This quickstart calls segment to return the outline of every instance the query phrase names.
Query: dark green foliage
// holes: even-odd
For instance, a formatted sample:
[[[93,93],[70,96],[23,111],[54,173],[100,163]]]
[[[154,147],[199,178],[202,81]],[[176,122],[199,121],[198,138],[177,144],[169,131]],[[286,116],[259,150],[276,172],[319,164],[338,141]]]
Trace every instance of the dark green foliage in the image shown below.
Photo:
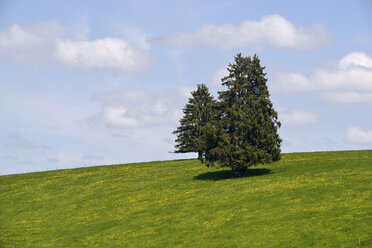
[[[251,57],[243,57],[239,53],[235,58],[235,62],[227,67],[229,75],[222,79],[222,85],[228,89],[219,92],[219,102],[214,102],[206,87],[198,86],[198,90],[194,92],[184,110],[185,115],[181,122],[181,126],[174,133],[178,136],[176,148],[178,152],[198,152],[198,158],[208,166],[215,165],[232,168],[234,176],[243,176],[246,172],[248,167],[259,164],[269,163],[280,160],[280,145],[282,141],[277,132],[281,124],[270,100],[264,71],[265,67],[261,67],[259,58],[255,55]],[[204,113],[205,117],[201,118],[199,113]]]
[[[207,148],[205,135],[207,123],[211,120],[211,115],[214,102],[213,97],[211,96],[207,87],[205,84],[198,84],[196,91],[191,92],[192,96],[186,105],[183,110],[184,116],[180,121],[180,126],[172,133],[177,136],[175,148],[176,148],[176,153],[198,152],[198,159],[204,162],[204,159]]]
[[[218,107],[220,118],[219,124],[222,129],[218,144],[214,151],[216,155],[213,159],[219,161],[222,166],[227,166],[232,168],[236,176],[240,176],[244,174],[249,166],[277,161],[280,159],[280,148],[281,140],[277,132],[280,124],[277,113],[274,109],[270,100],[264,71],[265,67],[261,67],[259,58],[255,55],[252,57],[243,57],[239,53],[235,58],[235,63],[228,66],[229,75],[222,79],[222,85],[228,88],[224,91],[219,92],[219,98]]]

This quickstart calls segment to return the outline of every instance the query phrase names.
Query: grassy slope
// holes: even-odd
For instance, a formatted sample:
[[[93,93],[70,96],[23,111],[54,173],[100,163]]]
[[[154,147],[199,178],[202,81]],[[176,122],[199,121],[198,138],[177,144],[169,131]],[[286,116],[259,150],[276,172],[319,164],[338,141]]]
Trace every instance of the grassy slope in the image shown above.
[[[362,243],[372,238],[372,151],[349,151],[341,152],[306,153],[284,154],[281,161],[273,164],[256,167],[251,171],[252,176],[241,178],[230,178],[231,174],[228,169],[207,169],[195,160],[157,162],[84,168],[5,176],[0,176],[0,247],[287,247],[340,247],[341,240],[346,248],[354,246],[360,236]]]

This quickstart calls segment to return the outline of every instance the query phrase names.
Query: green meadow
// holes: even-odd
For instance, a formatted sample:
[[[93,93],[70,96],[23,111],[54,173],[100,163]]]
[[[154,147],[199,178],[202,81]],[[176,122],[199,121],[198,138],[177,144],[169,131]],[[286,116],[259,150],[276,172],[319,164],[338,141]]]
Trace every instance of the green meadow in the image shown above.
[[[280,162],[251,168],[247,177],[233,178],[230,169],[207,168],[196,160],[179,160],[93,167],[3,176],[0,177],[0,247],[191,247],[286,247],[346,247],[359,247],[358,242],[360,237],[361,247],[372,247],[372,150],[364,151],[320,152],[283,154]]]

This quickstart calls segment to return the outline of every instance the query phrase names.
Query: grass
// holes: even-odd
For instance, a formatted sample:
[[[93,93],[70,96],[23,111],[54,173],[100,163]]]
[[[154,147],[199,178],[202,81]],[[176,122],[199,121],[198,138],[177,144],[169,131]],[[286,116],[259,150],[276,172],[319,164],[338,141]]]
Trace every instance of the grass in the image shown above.
[[[345,248],[357,246],[359,236],[363,247],[371,247],[372,231],[372,151],[346,151],[338,152],[300,153],[284,154],[279,162],[250,169],[250,175],[242,178],[232,178],[231,170],[206,168],[196,160],[183,160],[93,167],[4,176],[0,176],[0,247],[194,247],[340,247],[342,242]]]

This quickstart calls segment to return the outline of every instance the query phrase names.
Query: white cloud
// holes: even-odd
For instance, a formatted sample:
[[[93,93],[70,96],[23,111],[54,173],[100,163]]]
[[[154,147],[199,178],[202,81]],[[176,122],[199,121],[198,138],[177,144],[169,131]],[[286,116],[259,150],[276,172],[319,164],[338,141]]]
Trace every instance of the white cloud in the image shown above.
[[[361,128],[357,127],[349,127],[346,132],[346,140],[351,143],[363,145],[366,144],[372,144],[372,130],[362,130]]]
[[[223,67],[214,74],[210,80],[209,85],[212,87],[217,87],[215,88],[221,87],[222,82],[221,79],[229,75],[228,71],[226,67]]]
[[[7,141],[4,146],[5,148],[18,149],[50,149],[47,146],[38,144],[28,139],[22,137],[19,131],[14,131],[8,135],[8,137]]]
[[[312,74],[308,76],[300,73],[278,73],[274,78],[271,88],[275,91],[285,93],[310,92],[315,92],[320,96],[331,102],[344,103],[372,102],[372,59],[364,53],[358,52],[353,52],[344,57],[331,68],[316,68]]]
[[[367,68],[372,69],[372,59],[365,54],[366,53],[358,52],[352,52],[344,57],[340,62],[340,67],[344,69],[347,69],[351,67],[363,67]]]
[[[0,58],[9,59],[18,63],[33,63],[42,61],[49,58],[54,49],[56,37],[62,33],[63,28],[58,23],[52,22],[47,22],[43,23],[38,23],[26,26],[14,25],[4,31],[0,31]]]
[[[165,92],[160,94],[143,90],[127,90],[117,91],[106,91],[97,93],[92,96],[93,100],[98,102],[102,105],[100,113],[88,119],[92,122],[99,122],[103,121],[106,126],[110,128],[134,128],[146,126],[151,126],[178,121],[182,113],[181,110],[187,98],[182,90]]]
[[[286,93],[297,92],[305,92],[310,91],[315,89],[315,85],[313,85],[309,78],[306,76],[300,73],[292,73],[280,72],[275,75],[274,82],[270,88],[271,88],[275,91]]]
[[[260,46],[263,44],[268,44],[277,48],[290,48],[302,50],[312,50],[332,43],[332,38],[330,34],[323,25],[315,25],[308,27],[297,27],[281,16],[277,15],[264,16],[260,21],[253,21],[249,20],[245,21],[238,26],[230,24],[219,25],[209,24],[205,24],[197,31],[174,34],[160,40],[163,42],[178,47],[182,47],[200,44],[215,46],[227,49],[252,45]]]
[[[316,113],[298,110],[294,109],[282,108],[278,108],[278,111],[279,119],[283,125],[284,126],[295,126],[311,124],[317,122],[319,119],[319,115]]]
[[[89,32],[89,27],[84,20],[83,25],[79,25],[79,30],[72,33],[55,22],[42,22],[27,26],[13,25],[4,31],[0,31],[0,59],[7,59],[19,63],[27,63],[31,64],[43,62],[58,62],[69,66],[86,69],[100,69],[118,72],[135,72],[142,71],[147,65],[151,57],[146,50],[138,48],[138,46],[149,48],[145,38],[141,38],[141,42],[136,47],[123,39],[108,37],[102,39],[90,40],[86,39]],[[140,39],[139,37],[145,37],[145,34],[135,33],[136,39]],[[70,39],[61,36],[69,35]]]
[[[127,118],[125,114],[129,111],[123,107],[104,107],[103,110],[103,117],[106,122],[107,125],[111,127],[118,127],[116,128],[125,127],[136,127],[141,125],[140,121],[134,118],[128,117]]]
[[[191,92],[196,90],[197,88],[197,86],[193,87],[181,87],[179,91],[180,91],[181,95],[186,98],[188,98],[192,97],[192,96]]]
[[[117,71],[141,71],[147,64],[149,60],[149,55],[143,51],[136,48],[124,40],[112,38],[105,38],[92,41],[57,40],[55,55],[56,59],[61,62],[71,66],[87,69],[105,69]]]

